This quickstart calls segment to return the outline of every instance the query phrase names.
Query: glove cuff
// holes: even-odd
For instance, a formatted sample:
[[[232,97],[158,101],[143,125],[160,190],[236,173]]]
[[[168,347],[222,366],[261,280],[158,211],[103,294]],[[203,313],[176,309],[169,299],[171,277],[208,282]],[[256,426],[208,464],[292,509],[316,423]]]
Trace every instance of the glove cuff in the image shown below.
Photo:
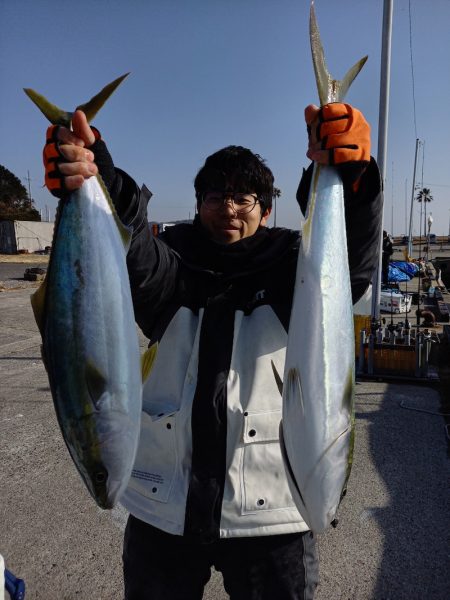
[[[110,193],[116,176],[115,167],[112,158],[104,141],[102,140],[98,130],[93,128],[94,134],[98,133],[100,137],[96,137],[96,141],[88,148],[94,153],[94,161],[99,170],[99,173],[103,180],[108,191]]]
[[[97,141],[102,140],[101,134],[99,130],[95,127],[94,126],[90,126],[91,129],[94,135],[95,139],[94,143],[90,146],[88,148],[90,149]]]

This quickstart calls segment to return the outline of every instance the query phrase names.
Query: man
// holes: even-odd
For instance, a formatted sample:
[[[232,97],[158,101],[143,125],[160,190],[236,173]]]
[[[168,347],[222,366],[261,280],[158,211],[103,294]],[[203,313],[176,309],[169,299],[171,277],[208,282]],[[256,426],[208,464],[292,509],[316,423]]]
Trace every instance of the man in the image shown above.
[[[83,113],[76,111],[72,130],[50,127],[44,154],[47,186],[60,197],[99,171],[124,223],[133,227],[133,238],[127,259],[136,320],[151,343],[159,342],[158,357],[144,391],[140,443],[130,483],[121,501],[131,513],[126,529],[123,554],[126,599],[200,599],[213,566],[223,574],[225,588],[233,600],[312,599],[318,580],[318,562],[314,538],[294,505],[285,476],[278,436],[282,402],[271,366],[272,360],[280,374],[283,368],[299,243],[298,231],[266,227],[272,206],[274,176],[259,156],[240,146],[229,146],[209,156],[194,181],[198,212],[193,225],[172,226],[161,238],[152,238],[147,220],[148,193],[141,191],[125,172],[115,168],[100,134],[89,127]],[[370,153],[370,128],[361,113],[347,104],[334,104],[321,108],[310,106],[305,110],[309,134],[308,157],[324,164],[336,164],[344,180],[349,257],[354,302],[358,300],[373,277],[380,224],[380,177]],[[303,176],[296,197],[305,211],[311,168]]]
[[[382,283],[387,284],[389,283],[389,265],[391,257],[393,253],[393,245],[392,240],[387,231],[383,230],[382,251]]]

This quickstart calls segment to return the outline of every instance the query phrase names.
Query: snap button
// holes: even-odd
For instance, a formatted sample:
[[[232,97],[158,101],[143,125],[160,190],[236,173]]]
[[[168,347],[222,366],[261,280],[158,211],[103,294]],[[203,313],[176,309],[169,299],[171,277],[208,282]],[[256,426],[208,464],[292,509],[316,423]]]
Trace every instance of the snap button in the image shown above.
[[[265,500],[263,499],[258,499],[257,504],[259,506],[263,506],[265,504]]]
[[[252,430],[249,430],[248,434],[250,437],[254,437],[256,434],[256,430],[254,429],[250,429]]]
[[[170,423],[167,423],[166,425],[167,429],[171,429],[171,427],[172,427]]]

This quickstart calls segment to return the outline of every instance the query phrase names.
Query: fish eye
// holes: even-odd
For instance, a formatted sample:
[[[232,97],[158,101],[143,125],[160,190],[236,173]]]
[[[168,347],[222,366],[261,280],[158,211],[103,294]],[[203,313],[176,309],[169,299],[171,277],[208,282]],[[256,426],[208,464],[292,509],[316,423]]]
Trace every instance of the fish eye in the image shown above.
[[[96,483],[101,484],[102,484],[106,481],[107,477],[107,475],[105,471],[99,471],[95,473],[95,479]]]

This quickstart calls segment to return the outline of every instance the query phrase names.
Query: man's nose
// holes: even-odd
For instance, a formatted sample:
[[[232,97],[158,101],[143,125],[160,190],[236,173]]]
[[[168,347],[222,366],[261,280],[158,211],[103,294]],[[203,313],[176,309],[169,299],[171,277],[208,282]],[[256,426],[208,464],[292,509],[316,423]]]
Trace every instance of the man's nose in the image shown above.
[[[233,198],[231,195],[227,195],[229,196],[224,196],[223,203],[223,210],[230,211],[234,214],[236,214],[236,210],[234,205]]]

